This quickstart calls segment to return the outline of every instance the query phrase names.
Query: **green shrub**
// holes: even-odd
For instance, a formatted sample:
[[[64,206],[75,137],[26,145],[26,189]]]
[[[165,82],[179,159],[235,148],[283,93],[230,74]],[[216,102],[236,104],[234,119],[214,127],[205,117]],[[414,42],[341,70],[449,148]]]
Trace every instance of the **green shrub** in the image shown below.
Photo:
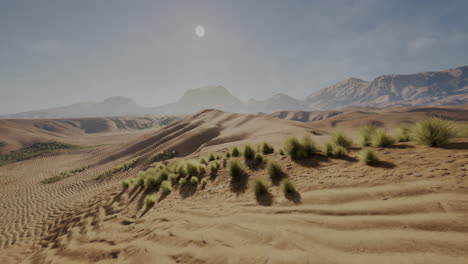
[[[186,178],[181,178],[179,181],[179,185],[183,185],[186,184],[187,180]]]
[[[268,192],[268,185],[261,179],[258,178],[253,181],[253,190],[256,195],[257,196],[262,195]]]
[[[200,157],[199,163],[205,165],[209,164],[208,163],[207,161],[203,156],[201,159]]]
[[[199,164],[198,164],[193,161],[189,161],[187,162],[186,163],[186,169],[188,176],[197,176],[199,173]]]
[[[367,148],[360,151],[359,156],[359,161],[368,165],[371,165],[376,163],[380,160],[379,159],[375,151],[371,149]]]
[[[227,165],[227,158],[223,158],[222,162],[224,169]]]
[[[202,178],[202,180],[200,182],[202,188],[206,188],[204,187],[206,186],[208,182],[206,178]]]
[[[231,151],[231,156],[234,157],[240,157],[241,154],[238,148],[237,147],[233,147]]]
[[[187,175],[186,164],[183,162],[179,162],[176,167],[176,169],[177,173],[181,176],[183,176]]]
[[[172,187],[172,182],[168,180],[166,180],[161,183],[161,190],[164,195],[166,195],[172,192],[173,188]]]
[[[294,186],[290,180],[286,178],[282,180],[280,184],[280,188],[283,194],[286,195],[291,194],[296,192],[296,190]]]
[[[304,149],[302,145],[296,137],[290,137],[286,142],[284,146],[284,148],[286,152],[291,158],[291,159],[296,160],[304,159],[305,158],[305,154]]]
[[[197,185],[199,181],[198,177],[194,176],[193,175],[190,179],[190,183],[193,185]]]
[[[231,156],[230,152],[226,152],[225,156],[227,160],[228,159],[231,157]]]
[[[128,180],[123,180],[121,184],[123,189],[128,189],[130,185],[130,181],[127,179]]]
[[[145,188],[148,192],[149,191],[155,190],[160,183],[159,178],[157,176],[151,175],[149,176],[147,176],[145,180]]]
[[[330,156],[334,155],[333,154],[333,146],[335,146],[331,143],[326,143],[323,147],[322,151],[325,155]]]
[[[145,185],[146,173],[142,171],[138,173],[137,178],[137,186],[143,187]]]
[[[285,154],[283,149],[279,149],[281,150],[279,152],[281,156],[284,156]]]
[[[144,199],[144,203],[147,208],[149,208],[153,207],[156,201],[156,199],[154,195],[149,195],[151,194],[147,195],[146,195]]]
[[[364,147],[369,146],[371,146],[371,141],[374,134],[377,131],[378,127],[374,125],[370,124],[361,128],[359,132],[359,136],[358,141],[359,145]]]
[[[314,142],[310,136],[308,135],[307,135],[302,138],[301,142],[303,149],[304,154],[306,157],[310,157],[311,156],[317,152],[317,148]]]
[[[95,179],[97,180],[101,180],[112,177],[115,173],[126,171],[134,167],[137,162],[139,159],[140,158],[136,158],[129,160],[117,166],[100,173],[100,174],[97,175]]]
[[[245,159],[247,160],[251,160],[253,159],[255,155],[255,151],[252,147],[252,146],[248,144],[249,145],[245,145],[243,153]]]
[[[261,152],[266,155],[269,154],[274,153],[274,147],[266,142],[263,142],[260,149],[261,149]]]
[[[167,180],[170,174],[165,168],[164,170],[160,171],[159,172],[157,175],[157,176],[159,183],[160,183],[165,180]]]
[[[339,131],[337,132],[336,132],[332,135],[331,140],[332,143],[338,146],[341,146],[347,149],[349,149],[352,145],[352,140],[343,133],[344,132]]]
[[[228,169],[229,175],[233,178],[231,179],[237,180],[247,175],[247,172],[244,166],[239,159],[234,159],[229,162]]]
[[[341,158],[346,156],[347,154],[347,149],[341,146],[335,145],[333,145],[332,152],[331,156],[337,158]]]
[[[374,147],[388,147],[394,144],[395,142],[395,140],[390,136],[386,133],[384,129],[378,129],[374,134],[372,137],[371,141],[371,145]]]
[[[217,173],[217,172],[219,168],[219,163],[212,163],[214,164],[210,164],[210,173],[213,174]]]
[[[176,181],[177,177],[177,175],[173,173],[170,173],[168,177],[168,180],[172,183],[174,183]]]
[[[214,154],[212,153],[211,152],[208,158],[209,161],[214,161],[216,158]]]
[[[263,163],[264,159],[263,155],[259,153],[256,153],[253,160],[255,165],[257,165],[257,166]]]
[[[435,117],[431,117],[416,123],[413,127],[411,133],[411,137],[416,143],[432,147],[437,147],[449,143],[451,139],[455,136],[453,124],[447,120]]]
[[[409,142],[411,139],[411,127],[409,126],[410,125],[404,124],[399,127],[397,137],[396,136],[397,141],[402,142]]]
[[[269,176],[273,179],[278,179],[284,177],[285,174],[281,164],[275,161],[269,161],[266,169]]]

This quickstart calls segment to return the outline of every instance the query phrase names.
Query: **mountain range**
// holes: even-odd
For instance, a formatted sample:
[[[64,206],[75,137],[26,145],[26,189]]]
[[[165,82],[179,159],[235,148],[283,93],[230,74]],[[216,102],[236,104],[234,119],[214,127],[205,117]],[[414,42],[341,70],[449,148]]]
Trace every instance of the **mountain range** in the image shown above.
[[[321,111],[355,106],[378,107],[451,105],[468,104],[468,66],[443,71],[427,72],[412,74],[404,74],[382,75],[369,82],[355,78],[350,78],[336,84],[313,93],[302,99],[296,99],[284,93],[277,94],[265,100],[259,100],[251,99],[246,102],[242,101],[222,86],[207,86],[189,90],[176,102],[155,107],[142,107],[131,99],[119,96],[111,97],[101,102],[88,102],[53,108],[0,116],[3,119],[37,119],[124,116],[189,114],[208,108],[218,109],[229,112],[250,113],[270,113],[282,111]]]

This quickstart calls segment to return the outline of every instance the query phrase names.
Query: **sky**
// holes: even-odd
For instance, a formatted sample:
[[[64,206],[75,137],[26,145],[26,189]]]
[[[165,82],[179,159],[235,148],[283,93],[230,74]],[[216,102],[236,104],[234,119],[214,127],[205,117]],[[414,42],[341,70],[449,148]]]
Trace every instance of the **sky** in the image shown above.
[[[190,0],[145,1],[135,0],[0,0],[0,115],[65,105],[86,101],[100,101],[111,96],[127,96],[144,106],[155,106],[176,101],[186,90],[207,85],[222,85],[244,101],[250,98],[264,99],[281,92],[301,99],[315,91],[351,77],[369,80],[384,74],[401,74],[441,70],[468,65],[468,1],[396,0],[389,1],[355,0],[351,1],[247,0],[216,1]]]

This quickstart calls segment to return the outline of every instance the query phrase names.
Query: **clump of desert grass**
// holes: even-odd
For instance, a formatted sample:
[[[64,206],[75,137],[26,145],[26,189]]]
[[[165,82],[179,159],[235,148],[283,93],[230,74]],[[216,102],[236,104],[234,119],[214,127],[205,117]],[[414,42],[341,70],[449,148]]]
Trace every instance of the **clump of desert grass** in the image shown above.
[[[243,155],[246,160],[252,160],[254,157],[256,152],[255,151],[251,145],[247,144],[244,148]]]
[[[233,157],[240,157],[241,155],[240,151],[236,146],[232,148],[230,155]]]
[[[294,186],[290,180],[286,178],[280,182],[280,188],[282,193],[286,196],[293,194],[297,192]]]
[[[411,141],[411,129],[410,125],[406,124],[402,124],[398,129],[397,136],[396,135],[396,140],[399,142],[407,142]]]
[[[218,162],[217,162],[210,164],[210,168],[209,166],[210,172],[212,174],[216,174],[219,169],[220,165]]]
[[[271,154],[274,153],[274,147],[268,143],[267,142],[263,142],[260,147],[260,151],[265,155]]]
[[[203,157],[201,157],[199,161],[200,164],[207,165],[208,164],[207,160]]]
[[[337,145],[333,145],[332,147],[331,156],[335,158],[341,158],[346,157],[347,153],[347,149],[342,146]]]
[[[373,149],[367,148],[362,150],[361,150],[359,154],[359,161],[365,164],[369,165],[373,165],[380,161],[376,153]]]
[[[156,199],[154,195],[149,194],[147,195],[146,195],[144,199],[144,203],[146,207],[146,208],[150,209],[149,208],[153,207],[156,201]]]
[[[185,178],[181,178],[179,181],[179,185],[181,186],[186,184],[187,183],[187,179]]]
[[[199,175],[203,175],[205,174],[207,169],[206,170],[206,165],[202,164],[200,164],[199,167]]]
[[[200,182],[201,187],[203,190],[206,186],[208,182],[206,178],[202,178]]]
[[[131,183],[129,179],[125,179],[127,180],[123,180],[121,183],[123,189],[125,190],[129,188]]]
[[[282,156],[286,155],[285,154],[284,150],[282,149],[280,149],[279,154]]]
[[[96,176],[95,180],[103,180],[111,177],[115,174],[117,173],[126,171],[133,168],[136,164],[138,162],[139,158],[133,158],[135,159],[131,159],[117,166],[102,172]]]
[[[210,153],[208,157],[208,161],[213,161],[218,158],[213,154],[215,153]]]
[[[194,176],[193,175],[190,179],[190,183],[193,185],[198,185],[199,181],[198,177]]]
[[[168,180],[172,183],[176,182],[177,178],[177,175],[173,173],[170,173],[167,179]]]
[[[378,127],[374,125],[370,124],[361,128],[359,132],[358,143],[360,146],[364,147],[371,146],[371,141],[373,136],[378,129]]]
[[[256,166],[258,166],[262,164],[263,164],[264,160],[264,158],[262,154],[260,153],[256,153],[253,160],[253,164]]]
[[[198,163],[194,161],[188,161],[185,163],[185,167],[188,176],[197,176],[200,172],[199,167],[200,167]]]
[[[341,131],[338,131],[334,133],[331,138],[331,142],[336,145],[348,149],[352,146],[353,143],[352,140]]]
[[[144,186],[145,184],[145,189],[148,191],[152,191],[156,189],[160,183],[160,179],[155,175],[148,175],[145,180]]]
[[[273,183],[276,183],[284,177],[285,177],[286,173],[285,173],[281,164],[275,161],[269,161],[266,168],[267,173],[272,180]]]
[[[258,178],[256,178],[253,182],[253,183],[252,187],[255,194],[258,197],[268,193],[268,187],[267,183],[265,183],[262,179]]]
[[[455,136],[455,132],[453,124],[447,120],[435,117],[433,117],[417,122],[412,128],[411,133],[411,137],[415,142],[419,144],[424,145],[431,147],[438,147],[449,143],[451,139]]]
[[[161,191],[163,195],[167,195],[173,191],[172,182],[170,180],[166,180],[161,183]]]
[[[395,142],[395,140],[389,135],[388,135],[384,129],[377,129],[373,135],[372,136],[371,141],[371,145],[374,147],[388,147],[392,146]]]
[[[235,181],[239,180],[247,175],[247,171],[245,167],[239,159],[234,159],[230,161],[228,167],[228,172],[232,179]]]
[[[290,156],[292,160],[300,160],[305,159],[311,156],[316,153],[317,149],[317,147],[309,135],[303,137],[300,142],[296,137],[291,137],[286,141],[284,145],[284,149],[289,156]]]
[[[142,171],[140,172],[139,172],[137,176],[136,185],[142,187],[145,185],[146,173]]]

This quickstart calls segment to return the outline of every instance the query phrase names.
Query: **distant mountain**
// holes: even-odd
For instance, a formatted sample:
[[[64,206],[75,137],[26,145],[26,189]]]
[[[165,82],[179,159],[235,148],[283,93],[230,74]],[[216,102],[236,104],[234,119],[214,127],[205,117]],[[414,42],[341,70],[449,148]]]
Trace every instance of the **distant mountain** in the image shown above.
[[[402,75],[398,74],[380,76],[369,82],[355,78],[350,78],[336,84],[313,93],[303,100],[299,100],[282,93],[273,96],[265,100],[259,100],[251,99],[246,102],[241,101],[222,86],[207,86],[189,90],[176,102],[151,108],[145,108],[140,106],[131,99],[123,97],[112,97],[100,102],[90,102],[17,114],[0,116],[1,119],[9,118],[13,119],[28,118],[28,119],[98,117],[149,115],[169,115],[188,114],[209,108],[217,109],[229,112],[250,113],[268,113],[279,112],[278,115],[283,115],[282,111],[297,111],[296,118],[307,120],[321,118],[322,114],[316,115],[317,113],[309,114],[301,113],[307,111],[319,111],[361,106],[369,107],[418,106],[451,105],[468,104],[468,66],[442,71]]]
[[[101,102],[87,102],[69,105],[69,106],[58,107],[15,114],[0,116],[1,119],[43,119],[66,118],[78,118],[101,117],[126,116],[133,115],[141,115],[147,113],[146,109],[140,106],[131,99],[119,96],[111,97]]]
[[[227,89],[222,86],[207,86],[186,91],[185,93],[177,102],[156,107],[151,109],[151,112],[158,115],[165,114],[184,114],[193,113],[205,109],[212,108],[230,112],[237,112],[243,108],[244,103],[230,93]]]
[[[414,74],[402,75],[396,74],[379,76],[369,83],[358,79],[352,78],[316,92],[306,98],[307,109],[327,110],[351,106],[372,106],[379,107],[402,106],[433,105],[445,105],[468,104],[468,66],[464,66],[459,68],[436,72],[426,72]]]

